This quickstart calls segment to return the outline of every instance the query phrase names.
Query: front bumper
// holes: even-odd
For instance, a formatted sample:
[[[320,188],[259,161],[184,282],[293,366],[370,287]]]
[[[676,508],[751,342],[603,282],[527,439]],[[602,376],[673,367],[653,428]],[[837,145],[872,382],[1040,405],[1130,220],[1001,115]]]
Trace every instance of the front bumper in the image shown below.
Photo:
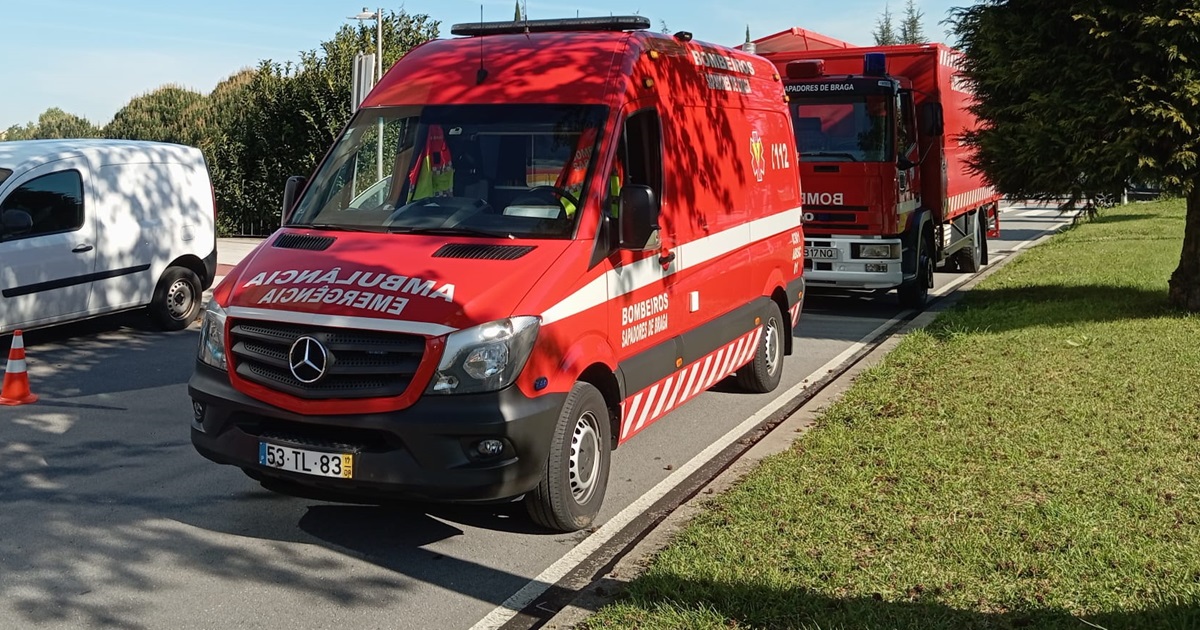
[[[871,290],[876,289],[889,289],[899,286],[904,279],[902,258],[878,259],[852,258],[853,246],[859,244],[865,245],[900,244],[900,239],[866,239],[847,237],[815,237],[805,240],[806,248],[832,248],[838,252],[835,260],[806,258],[804,277],[810,287]],[[886,270],[868,271],[868,264],[879,268],[886,265]]]
[[[293,492],[335,500],[372,503],[399,500],[463,502],[490,502],[515,498],[535,488],[542,476],[553,431],[567,394],[552,394],[530,399],[513,386],[494,393],[452,396],[424,396],[408,409],[387,413],[305,416],[268,405],[233,389],[226,373],[199,362],[189,383],[189,393],[195,406],[191,433],[192,443],[199,453],[214,462],[238,466],[257,479],[289,492],[288,487],[315,492]],[[353,479],[323,478],[272,468],[259,463],[259,443],[265,440],[275,444],[325,452],[352,452],[355,457]],[[481,439],[500,439],[505,445],[503,452],[488,459],[473,449]]]

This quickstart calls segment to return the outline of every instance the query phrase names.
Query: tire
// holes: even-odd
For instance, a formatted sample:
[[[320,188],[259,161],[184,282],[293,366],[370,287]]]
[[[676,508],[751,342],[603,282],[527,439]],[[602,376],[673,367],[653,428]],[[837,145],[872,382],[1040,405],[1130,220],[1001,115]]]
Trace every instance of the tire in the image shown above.
[[[987,210],[982,210],[979,215],[980,233],[980,267],[988,265],[988,228]]]
[[[736,375],[736,383],[739,388],[752,393],[766,393],[776,389],[781,380],[784,351],[783,328],[780,324],[781,313],[773,306],[774,313],[768,317],[764,325],[760,343],[751,362],[739,369]]]
[[[151,316],[161,329],[169,331],[177,331],[188,327],[198,316],[201,308],[202,292],[200,280],[194,272],[184,267],[174,266],[166,270],[156,285],[151,302],[148,308]]]
[[[569,393],[558,418],[542,479],[536,488],[525,496],[524,503],[532,520],[543,527],[561,532],[572,532],[591,526],[603,502],[606,489],[611,458],[611,426],[608,408],[603,397],[597,388],[587,382],[577,382]]]
[[[898,296],[901,306],[907,309],[923,309],[929,302],[929,291],[933,283],[933,261],[929,253],[932,249],[932,243],[927,235],[921,242],[921,248],[918,252],[917,257],[918,268],[916,277],[903,283],[898,289]]]
[[[981,217],[985,214],[983,210],[979,210],[973,218],[972,225],[973,232],[972,239],[972,244],[956,253],[957,265],[960,272],[967,273],[976,273],[983,267],[982,254],[986,236],[982,232],[983,221]]]

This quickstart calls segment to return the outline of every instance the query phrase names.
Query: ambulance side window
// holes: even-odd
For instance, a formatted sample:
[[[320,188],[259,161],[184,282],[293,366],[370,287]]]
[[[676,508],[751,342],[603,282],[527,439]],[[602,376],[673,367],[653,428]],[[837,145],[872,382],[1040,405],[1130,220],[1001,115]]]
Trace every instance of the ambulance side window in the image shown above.
[[[624,172],[621,185],[648,185],[654,192],[657,198],[661,199],[662,185],[661,125],[657,111],[653,109],[646,109],[634,113],[626,120],[623,145],[623,155],[618,155],[617,160]]]

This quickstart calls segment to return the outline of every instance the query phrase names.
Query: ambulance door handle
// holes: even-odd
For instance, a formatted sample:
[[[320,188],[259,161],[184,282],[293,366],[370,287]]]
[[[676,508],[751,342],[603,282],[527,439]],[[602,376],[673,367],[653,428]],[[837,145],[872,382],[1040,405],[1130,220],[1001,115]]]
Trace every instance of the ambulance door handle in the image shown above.
[[[659,257],[660,266],[661,265],[665,267],[669,265],[674,261],[676,257],[676,253],[672,251],[660,256]]]
[[[91,251],[94,246],[86,244],[81,244],[70,250],[74,253],[85,253]]]

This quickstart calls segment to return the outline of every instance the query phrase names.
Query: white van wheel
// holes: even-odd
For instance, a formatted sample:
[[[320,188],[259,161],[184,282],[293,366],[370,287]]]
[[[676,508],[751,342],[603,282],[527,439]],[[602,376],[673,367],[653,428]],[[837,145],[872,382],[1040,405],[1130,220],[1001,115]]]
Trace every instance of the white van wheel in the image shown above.
[[[602,394],[591,383],[577,382],[569,393],[561,411],[551,443],[546,467],[539,485],[524,498],[526,508],[533,521],[547,528],[564,532],[576,531],[591,525],[602,504],[606,489],[611,457],[611,429],[608,409]]]
[[[779,315],[777,311],[776,314],[769,316],[764,326],[760,342],[752,361],[737,371],[736,382],[741,389],[756,393],[765,393],[775,390],[781,380],[784,352],[783,328],[779,322]],[[772,310],[779,311],[774,306]]]
[[[202,291],[199,278],[192,270],[174,265],[166,270],[156,285],[149,309],[150,313],[161,329],[171,331],[185,329],[196,319],[200,311]]]

